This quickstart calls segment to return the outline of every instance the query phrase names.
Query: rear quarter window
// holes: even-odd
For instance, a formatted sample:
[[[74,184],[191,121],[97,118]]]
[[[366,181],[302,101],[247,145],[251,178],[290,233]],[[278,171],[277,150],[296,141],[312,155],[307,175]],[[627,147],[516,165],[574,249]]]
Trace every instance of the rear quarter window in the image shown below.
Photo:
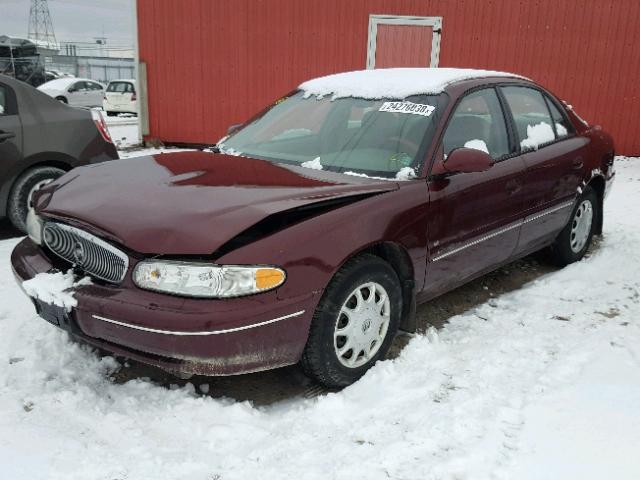
[[[562,138],[574,133],[574,129],[568,120],[566,116],[561,112],[559,108],[552,99],[545,95],[546,100],[555,126],[556,134],[558,138]]]

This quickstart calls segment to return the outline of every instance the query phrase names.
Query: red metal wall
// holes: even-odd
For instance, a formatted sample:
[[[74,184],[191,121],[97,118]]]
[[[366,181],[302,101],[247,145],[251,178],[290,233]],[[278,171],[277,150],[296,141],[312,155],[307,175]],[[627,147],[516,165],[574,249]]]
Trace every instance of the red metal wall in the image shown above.
[[[140,60],[147,63],[150,136],[171,142],[213,143],[225,133],[228,125],[242,122],[266,104],[294,88],[305,79],[335,72],[365,68],[369,14],[443,16],[440,67],[470,67],[511,71],[533,78],[573,105],[578,113],[588,121],[599,123],[615,137],[618,152],[640,155],[640,99],[638,94],[640,69],[640,0],[485,0],[137,0],[139,50]]]

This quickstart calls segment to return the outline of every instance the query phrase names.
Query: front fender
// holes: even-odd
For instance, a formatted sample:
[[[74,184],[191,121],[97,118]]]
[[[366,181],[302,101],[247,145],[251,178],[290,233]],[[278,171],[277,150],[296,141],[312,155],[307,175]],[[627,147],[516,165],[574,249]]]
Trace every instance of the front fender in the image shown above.
[[[407,252],[413,265],[414,279],[417,290],[423,289],[425,262],[427,251],[426,213],[427,207],[427,187],[424,181],[403,182],[401,188],[361,200],[318,215],[274,233],[228,253],[216,260],[222,264],[270,264],[282,266],[287,271],[287,280],[278,293],[279,298],[287,298],[307,292],[320,292],[325,288],[338,269],[351,257],[371,246],[383,242],[391,242],[401,245]]]

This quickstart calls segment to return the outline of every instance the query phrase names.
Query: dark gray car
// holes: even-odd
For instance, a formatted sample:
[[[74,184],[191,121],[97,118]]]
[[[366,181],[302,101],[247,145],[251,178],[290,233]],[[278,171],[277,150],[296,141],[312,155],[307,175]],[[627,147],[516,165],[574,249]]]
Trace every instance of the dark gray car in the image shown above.
[[[7,76],[0,75],[0,218],[7,216],[18,229],[25,231],[25,221],[33,192],[75,167],[119,158],[100,112],[70,107],[61,103],[32,87]]]

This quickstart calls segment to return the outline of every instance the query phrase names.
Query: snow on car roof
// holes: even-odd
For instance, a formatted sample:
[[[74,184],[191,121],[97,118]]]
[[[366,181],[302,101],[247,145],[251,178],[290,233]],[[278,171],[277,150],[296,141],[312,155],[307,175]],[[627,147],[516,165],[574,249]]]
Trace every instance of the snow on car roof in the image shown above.
[[[352,97],[372,99],[388,98],[402,99],[412,95],[425,94],[441,94],[447,86],[458,81],[484,77],[505,77],[526,78],[510,73],[497,71],[453,68],[392,68],[390,69],[374,69],[348,72],[335,74],[317,78],[302,83],[298,89],[305,91],[305,98],[314,95],[320,97],[330,95],[334,98]]]

